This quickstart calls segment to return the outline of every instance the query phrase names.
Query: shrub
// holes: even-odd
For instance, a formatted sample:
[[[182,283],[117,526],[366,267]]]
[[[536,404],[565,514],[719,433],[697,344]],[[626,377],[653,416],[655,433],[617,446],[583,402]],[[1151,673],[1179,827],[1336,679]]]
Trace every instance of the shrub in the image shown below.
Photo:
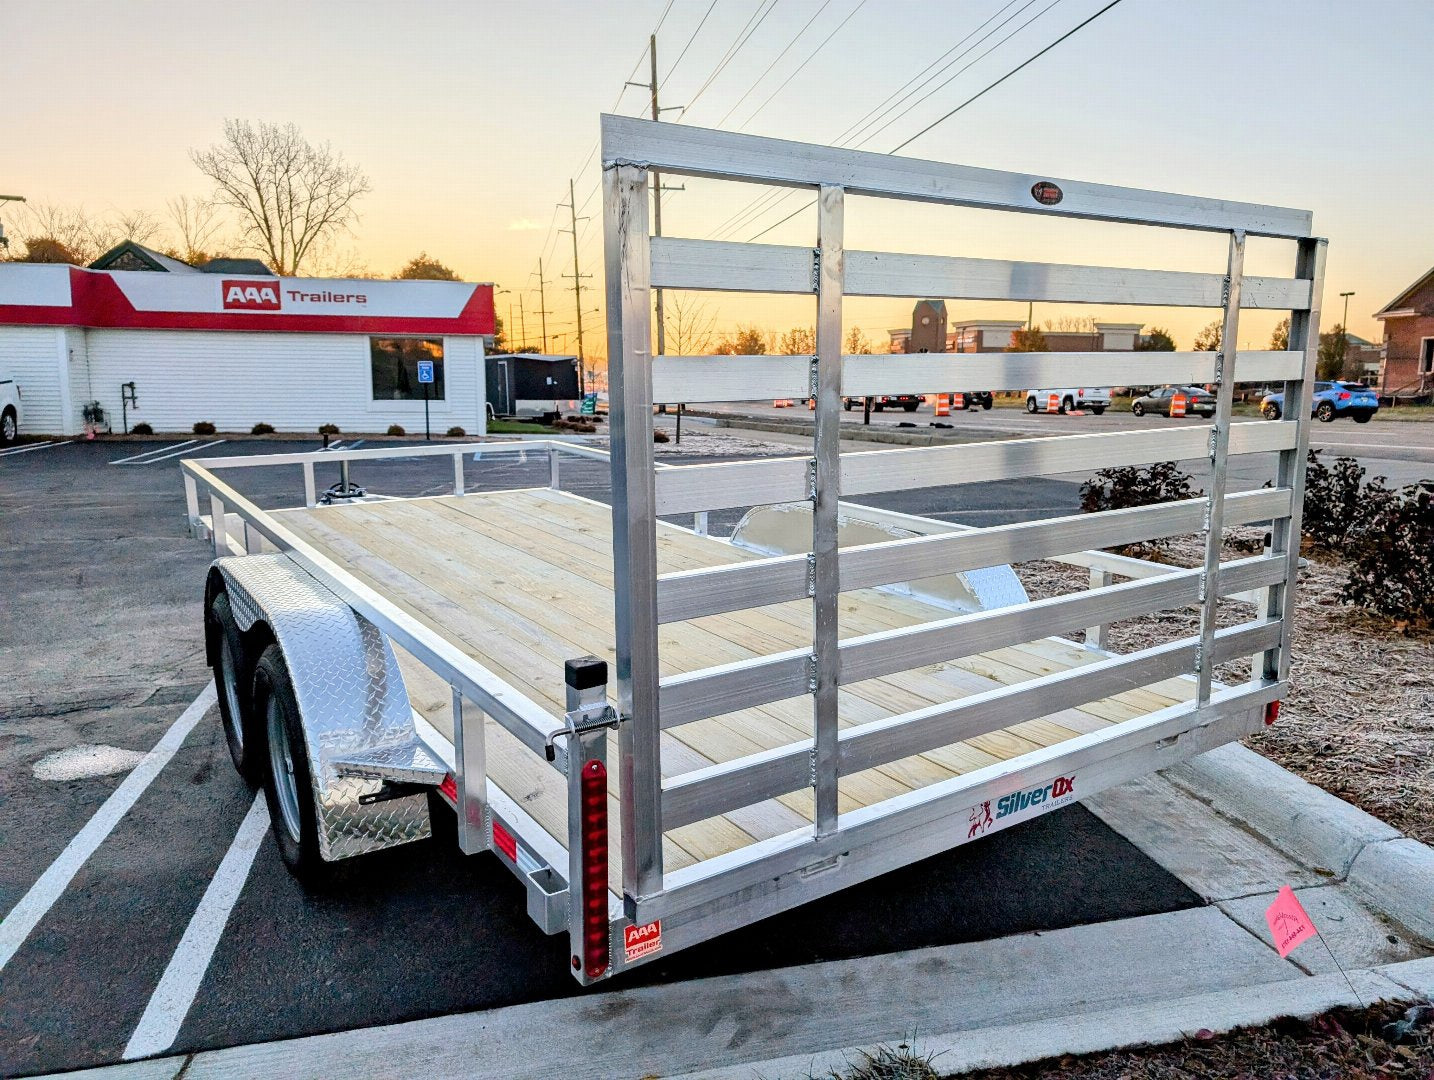
[[[405,430],[400,424],[392,424],[387,429],[387,435],[392,436],[403,436],[407,434]]]
[[[1434,625],[1434,492],[1415,484],[1398,492],[1387,490],[1378,477],[1366,490],[1366,501],[1360,528],[1350,540],[1347,553],[1352,565],[1344,590],[1344,599],[1406,624]]]
[[[453,426],[448,429],[446,433],[446,437],[465,437],[467,433],[461,426]]]
[[[318,431],[319,435],[336,435],[341,433],[339,426],[332,423],[326,423],[319,426]]]
[[[1142,468],[1124,467],[1102,470],[1081,486],[1081,509],[1088,513],[1124,509],[1199,497],[1204,493],[1194,486],[1192,477],[1178,468],[1175,462],[1163,462]],[[1153,553],[1165,547],[1169,538],[1159,538],[1140,544],[1126,545],[1116,549],[1124,553],[1137,555]]]
[[[275,428],[271,425],[265,422],[259,422],[252,426],[251,435],[263,435],[275,433]]]
[[[654,443],[666,443],[671,440],[665,431],[658,429],[654,430]]]
[[[1317,449],[1308,452],[1301,530],[1314,546],[1334,552],[1343,552],[1358,535],[1369,512],[1369,499],[1379,499],[1378,492],[1387,492],[1380,477],[1366,487],[1364,480],[1366,471],[1354,458],[1338,457],[1332,467],[1325,465]]]
[[[144,421],[136,424],[130,429],[130,433],[134,435],[153,435],[154,433],[152,426]]]
[[[216,428],[213,422],[207,421],[200,421],[193,424],[192,433],[196,435],[212,435],[216,433]]]

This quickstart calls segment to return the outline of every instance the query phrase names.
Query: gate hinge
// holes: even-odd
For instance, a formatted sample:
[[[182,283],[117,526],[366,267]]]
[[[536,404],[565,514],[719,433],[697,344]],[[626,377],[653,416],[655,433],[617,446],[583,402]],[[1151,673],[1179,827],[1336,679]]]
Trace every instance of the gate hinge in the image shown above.
[[[564,714],[564,727],[553,730],[547,736],[545,742],[545,756],[550,763],[556,760],[555,740],[560,737],[573,737],[604,729],[617,730],[623,718],[612,705],[604,701],[598,701],[580,707]]]
[[[813,249],[812,271],[811,276],[811,291],[815,293],[819,291],[821,258],[822,253],[820,246]]]

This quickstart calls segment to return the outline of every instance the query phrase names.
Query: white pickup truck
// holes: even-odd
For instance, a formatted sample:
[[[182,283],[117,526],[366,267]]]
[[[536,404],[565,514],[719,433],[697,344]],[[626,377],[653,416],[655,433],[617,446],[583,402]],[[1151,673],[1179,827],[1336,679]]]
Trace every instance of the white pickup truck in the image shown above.
[[[1111,389],[1107,387],[1067,387],[1033,390],[1027,390],[1026,411],[1031,414],[1049,411],[1049,403],[1053,395],[1056,399],[1058,412],[1062,414],[1077,410],[1087,410],[1100,416],[1111,403]]]
[[[19,428],[23,414],[22,395],[18,384],[12,378],[0,379],[0,446],[11,446],[18,440]]]

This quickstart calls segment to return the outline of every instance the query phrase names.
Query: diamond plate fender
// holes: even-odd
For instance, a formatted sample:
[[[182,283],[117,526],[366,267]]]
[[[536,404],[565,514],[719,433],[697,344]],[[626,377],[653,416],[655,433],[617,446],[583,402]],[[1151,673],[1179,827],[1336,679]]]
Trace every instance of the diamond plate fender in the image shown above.
[[[222,577],[237,622],[246,633],[258,623],[266,624],[283,651],[299,706],[312,774],[310,778],[317,814],[320,850],[324,860],[335,861],[429,837],[431,830],[426,796],[416,795],[362,805],[359,797],[381,790],[381,780],[340,775],[335,762],[350,755],[407,747],[417,739],[409,701],[393,652],[383,634],[284,553],[221,558],[212,564],[211,573]]]

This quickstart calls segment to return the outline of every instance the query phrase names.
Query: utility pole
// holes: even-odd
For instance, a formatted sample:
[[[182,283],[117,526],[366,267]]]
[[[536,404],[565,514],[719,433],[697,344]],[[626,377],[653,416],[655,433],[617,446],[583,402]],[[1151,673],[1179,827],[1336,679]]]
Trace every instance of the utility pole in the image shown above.
[[[1349,298],[1356,293],[1353,291],[1339,293],[1344,300],[1344,314],[1341,326],[1341,349],[1340,358],[1341,370],[1340,375],[1342,375],[1344,366],[1347,362],[1348,342],[1348,314]]]
[[[546,315],[549,313],[546,308],[545,291],[545,281],[541,257],[538,262],[538,269],[540,301],[540,310],[542,334],[542,347],[545,354],[548,350],[548,338],[546,324]]]
[[[9,202],[26,202],[25,197],[16,195],[0,195],[0,203]],[[4,235],[3,224],[0,224],[0,249],[8,249],[9,245],[9,239]]]
[[[527,352],[527,343],[525,317],[523,301],[521,293],[518,300],[520,327],[522,335],[523,345],[523,351]]]
[[[579,264],[578,237],[576,227],[577,221],[574,182],[570,177],[570,198],[567,204],[558,204],[569,206],[571,217],[571,229],[562,231],[570,231],[573,239],[573,274],[564,277],[572,276],[574,283],[576,323],[576,332],[579,363],[585,365],[583,342],[581,299],[582,279],[592,275],[581,274]]]
[[[664,108],[659,106],[658,93],[658,69],[655,32],[650,37],[649,47],[650,65],[650,83],[629,82],[625,85],[647,88],[650,92],[651,120],[658,121]],[[656,343],[656,354],[665,354],[665,321],[664,290],[660,287],[655,289]],[[659,171],[654,170],[650,172],[653,195],[653,234],[658,237],[662,236],[661,194],[664,189]],[[666,413],[666,403],[659,403],[659,412]],[[669,106],[667,110],[682,108],[679,106]],[[681,190],[684,188],[671,188],[670,190]]]

